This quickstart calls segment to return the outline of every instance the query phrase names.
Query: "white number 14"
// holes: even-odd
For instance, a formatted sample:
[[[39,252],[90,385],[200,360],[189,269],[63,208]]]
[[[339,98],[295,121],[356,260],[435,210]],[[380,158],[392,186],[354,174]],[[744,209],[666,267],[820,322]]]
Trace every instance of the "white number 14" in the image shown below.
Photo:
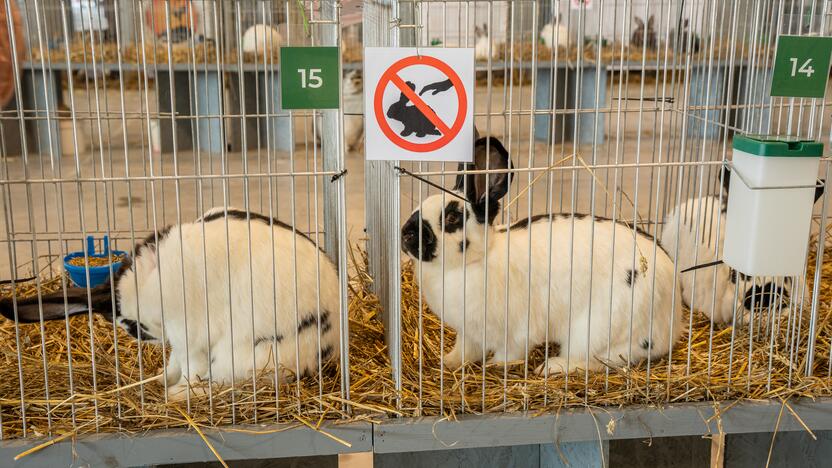
[[[301,76],[301,88],[312,88],[316,89],[321,87],[323,83],[321,77],[317,74],[321,72],[321,69],[308,69],[308,81],[307,78],[307,69],[297,69]]]
[[[792,69],[791,76],[794,77],[799,73],[801,74],[805,74],[807,78],[811,78],[811,77],[815,72],[814,68],[811,65],[813,59],[808,59],[798,68],[798,58],[790,58],[792,65]]]

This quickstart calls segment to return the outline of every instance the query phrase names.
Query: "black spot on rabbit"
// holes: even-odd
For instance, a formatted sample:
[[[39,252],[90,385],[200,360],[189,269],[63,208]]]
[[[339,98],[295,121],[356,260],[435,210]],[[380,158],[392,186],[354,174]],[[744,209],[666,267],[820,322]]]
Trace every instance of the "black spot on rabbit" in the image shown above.
[[[746,310],[761,309],[766,309],[777,304],[779,298],[785,294],[782,288],[769,282],[761,286],[753,286],[748,289],[745,294],[743,304]],[[785,300],[784,296],[782,299]]]
[[[635,283],[638,276],[638,272],[637,271],[632,269],[627,269],[626,274],[625,280],[628,286],[634,286]]]
[[[647,339],[643,339],[640,344],[641,348],[645,350],[649,350],[651,346],[651,344],[649,340]]]
[[[386,113],[387,117],[402,123],[405,126],[399,135],[406,137],[415,133],[416,137],[422,138],[428,135],[441,135],[441,133],[427,117],[414,105],[409,105],[410,99],[402,92],[398,101],[390,105]],[[410,89],[415,91],[416,87],[414,83],[408,81],[406,84]]]
[[[632,34],[631,39],[631,46],[637,48],[644,48],[645,46],[649,50],[656,50],[658,47],[658,42],[654,24],[654,15],[649,17],[645,30],[645,22],[640,18],[636,17],[634,19],[637,25]]]
[[[460,253],[464,252],[468,247],[470,245],[470,241],[467,239],[464,240],[466,241],[460,241],[458,246],[459,250]]]
[[[420,218],[420,211],[415,211],[402,228],[401,235],[401,242],[403,250],[414,257],[426,261],[431,261],[436,257],[437,243],[437,238],[430,225],[426,220]]]
[[[463,228],[463,214],[460,203],[456,201],[452,201],[447,204],[444,213],[444,223],[443,230],[447,233],[453,233]],[[442,226],[443,220],[439,220],[439,225]]]
[[[259,346],[260,344],[270,342],[281,343],[283,340],[283,336],[279,334],[275,336],[271,335],[257,337],[255,340],[255,346]],[[213,362],[213,357],[212,360]]]

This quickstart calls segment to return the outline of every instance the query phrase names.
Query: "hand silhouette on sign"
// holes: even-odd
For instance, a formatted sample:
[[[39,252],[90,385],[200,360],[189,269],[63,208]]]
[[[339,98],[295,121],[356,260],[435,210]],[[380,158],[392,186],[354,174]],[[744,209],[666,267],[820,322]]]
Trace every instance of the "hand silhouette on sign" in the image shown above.
[[[448,79],[443,81],[430,84],[422,88],[419,94],[420,96],[429,91],[433,91],[431,95],[435,95],[441,92],[446,91],[452,87],[452,83],[450,79]]]

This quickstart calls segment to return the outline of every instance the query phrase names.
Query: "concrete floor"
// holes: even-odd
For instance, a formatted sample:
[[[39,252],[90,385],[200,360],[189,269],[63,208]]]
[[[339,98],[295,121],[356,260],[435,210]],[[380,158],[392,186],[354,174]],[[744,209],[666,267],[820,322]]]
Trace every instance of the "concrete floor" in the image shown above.
[[[9,277],[14,264],[20,277],[32,274],[31,257],[39,256],[38,269],[42,269],[61,254],[60,241],[68,243],[62,251],[79,249],[83,231],[98,237],[108,232],[120,249],[129,249],[133,241],[169,224],[193,220],[210,207],[224,205],[249,208],[260,213],[270,213],[308,233],[323,229],[323,185],[330,183],[327,176],[243,177],[247,174],[279,174],[322,171],[322,154],[313,146],[307,118],[295,117],[295,141],[303,142],[292,153],[259,149],[226,154],[224,171],[221,155],[190,151],[153,155],[145,130],[147,102],[138,91],[130,91],[125,97],[127,132],[123,132],[120,98],[114,91],[98,102],[102,118],[110,117],[111,130],[102,137],[104,149],[97,149],[96,120],[81,121],[75,126],[80,142],[92,142],[76,159],[72,150],[54,162],[47,156],[32,152],[26,160],[12,155],[3,159],[2,179],[7,180],[0,209],[3,215],[2,239],[14,238],[14,248],[0,254],[0,279]],[[560,160],[562,165],[605,164],[690,160],[707,161],[719,160],[728,146],[715,140],[689,139],[682,145],[682,113],[656,110],[657,103],[612,99],[604,116],[606,136],[602,144],[578,146],[556,134],[554,146],[540,141],[530,143],[532,98],[529,84],[511,87],[495,81],[490,92],[480,82],[476,95],[476,124],[481,133],[499,136],[509,150],[517,168],[545,168]],[[634,203],[647,227],[662,220],[662,214],[675,202],[679,182],[682,186],[682,199],[697,194],[696,170],[679,171],[673,168],[618,168],[595,169],[595,213],[632,220]],[[518,172],[509,199],[517,197],[505,221],[551,210],[568,211],[590,212],[592,173],[581,168],[573,170],[553,170],[550,177],[535,178],[541,172]],[[355,242],[363,238],[364,214],[364,149],[346,154],[347,216],[349,241]],[[405,176],[401,188],[403,218],[419,203],[419,183]],[[620,86],[614,77],[610,96],[641,96],[641,84],[634,82]],[[79,115],[96,108],[94,95],[75,90]],[[139,177],[145,180],[96,182],[103,172],[109,177]],[[412,164],[411,170],[441,171],[441,164]],[[436,177],[432,181],[451,186],[455,176]],[[718,182],[705,172],[705,192]],[[437,191],[423,184],[421,197]],[[63,130],[65,140],[72,138],[72,126]],[[655,85],[646,86],[645,96],[655,92]],[[347,115],[345,119],[361,119],[356,115]],[[226,179],[215,177],[223,173],[231,176]]]

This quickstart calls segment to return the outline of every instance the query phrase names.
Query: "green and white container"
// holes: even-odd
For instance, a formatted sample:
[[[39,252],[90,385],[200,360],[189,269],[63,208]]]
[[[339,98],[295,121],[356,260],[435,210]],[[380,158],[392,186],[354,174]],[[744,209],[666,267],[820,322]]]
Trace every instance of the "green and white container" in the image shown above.
[[[823,147],[819,142],[781,137],[735,135],[731,180],[729,191],[723,260],[726,264],[747,275],[760,276],[793,276],[802,274],[806,256],[818,169]]]

